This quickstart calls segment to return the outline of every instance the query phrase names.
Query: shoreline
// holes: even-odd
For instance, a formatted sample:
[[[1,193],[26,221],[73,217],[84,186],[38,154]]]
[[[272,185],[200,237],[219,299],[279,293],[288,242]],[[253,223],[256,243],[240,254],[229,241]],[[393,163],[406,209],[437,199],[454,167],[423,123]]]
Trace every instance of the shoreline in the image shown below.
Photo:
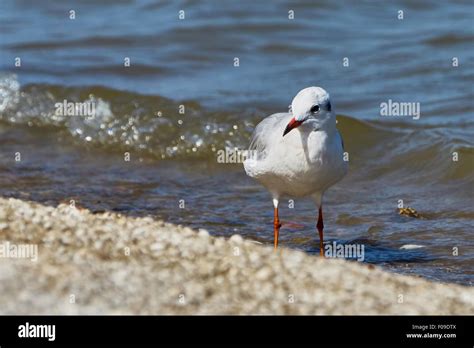
[[[474,314],[474,288],[454,284],[436,283],[416,277],[391,273],[374,266],[341,260],[322,259],[299,251],[282,248],[275,253],[272,246],[261,246],[235,235],[229,239],[211,236],[204,230],[197,231],[150,218],[135,218],[109,212],[94,214],[87,210],[62,204],[56,207],[10,198],[0,198],[0,242],[12,245],[37,245],[37,262],[26,258],[0,257],[0,314],[423,314],[427,315]]]

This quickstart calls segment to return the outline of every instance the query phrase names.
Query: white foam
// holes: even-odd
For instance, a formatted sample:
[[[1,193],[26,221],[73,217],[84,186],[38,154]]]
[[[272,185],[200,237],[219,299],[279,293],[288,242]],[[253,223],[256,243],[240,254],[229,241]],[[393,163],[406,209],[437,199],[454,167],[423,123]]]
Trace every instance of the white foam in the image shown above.
[[[9,74],[0,76],[0,113],[5,111],[5,110],[13,108],[19,102],[20,94],[20,85],[15,74]]]
[[[402,249],[408,250],[421,248],[425,247],[421,245],[410,244],[406,244],[399,248]]]

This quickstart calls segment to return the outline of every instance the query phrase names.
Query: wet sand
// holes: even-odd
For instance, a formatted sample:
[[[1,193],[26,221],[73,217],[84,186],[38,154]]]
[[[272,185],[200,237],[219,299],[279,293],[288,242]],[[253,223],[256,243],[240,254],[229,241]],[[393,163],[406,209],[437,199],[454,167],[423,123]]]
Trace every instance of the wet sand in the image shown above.
[[[276,252],[269,246],[260,245],[237,236],[228,239],[211,237],[205,230],[198,231],[149,218],[133,218],[110,212],[96,214],[63,204],[55,208],[21,200],[0,198],[0,242],[12,245],[32,244],[38,246],[38,259],[0,258],[0,314],[7,314],[441,314],[472,314],[474,310],[474,289],[453,284],[440,284],[413,277],[394,274],[366,265],[338,260],[330,260],[283,248]]]

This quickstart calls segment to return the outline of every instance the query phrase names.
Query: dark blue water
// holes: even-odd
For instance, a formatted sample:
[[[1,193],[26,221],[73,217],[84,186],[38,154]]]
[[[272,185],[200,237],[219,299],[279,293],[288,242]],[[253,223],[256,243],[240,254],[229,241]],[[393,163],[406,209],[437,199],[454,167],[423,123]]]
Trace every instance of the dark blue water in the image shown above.
[[[472,109],[473,53],[472,47],[474,15],[471,1],[442,2],[438,1],[398,1],[382,3],[375,1],[271,1],[254,0],[232,1],[47,1],[3,0],[0,5],[1,60],[0,70],[17,71],[23,84],[43,82],[65,85],[104,85],[118,89],[168,97],[177,100],[194,99],[221,109],[230,105],[242,109],[259,106],[286,108],[291,97],[304,86],[320,85],[330,92],[337,105],[339,112],[366,118],[377,117],[380,102],[389,99],[422,102],[423,118],[438,116],[436,122],[449,111],[449,118],[468,120]],[[15,56],[23,58],[21,70],[12,68]],[[132,66],[128,69],[123,68],[124,57],[130,57]],[[452,68],[452,57],[459,58],[459,68]],[[76,20],[69,20],[70,9],[75,10]],[[185,20],[178,19],[180,9],[185,11]],[[398,10],[404,11],[404,20],[398,20]],[[343,57],[349,58],[349,67],[343,67]],[[233,66],[235,56],[240,59],[240,67]],[[294,20],[288,19],[290,9],[294,11]]]

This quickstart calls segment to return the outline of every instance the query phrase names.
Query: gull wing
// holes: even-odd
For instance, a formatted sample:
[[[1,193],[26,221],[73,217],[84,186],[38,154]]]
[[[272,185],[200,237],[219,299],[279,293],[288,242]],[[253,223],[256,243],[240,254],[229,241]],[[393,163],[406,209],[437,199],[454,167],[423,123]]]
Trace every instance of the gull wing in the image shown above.
[[[264,159],[267,155],[272,143],[281,138],[287,122],[292,115],[288,113],[276,113],[267,117],[257,125],[252,135],[249,150],[251,158],[259,161]]]

